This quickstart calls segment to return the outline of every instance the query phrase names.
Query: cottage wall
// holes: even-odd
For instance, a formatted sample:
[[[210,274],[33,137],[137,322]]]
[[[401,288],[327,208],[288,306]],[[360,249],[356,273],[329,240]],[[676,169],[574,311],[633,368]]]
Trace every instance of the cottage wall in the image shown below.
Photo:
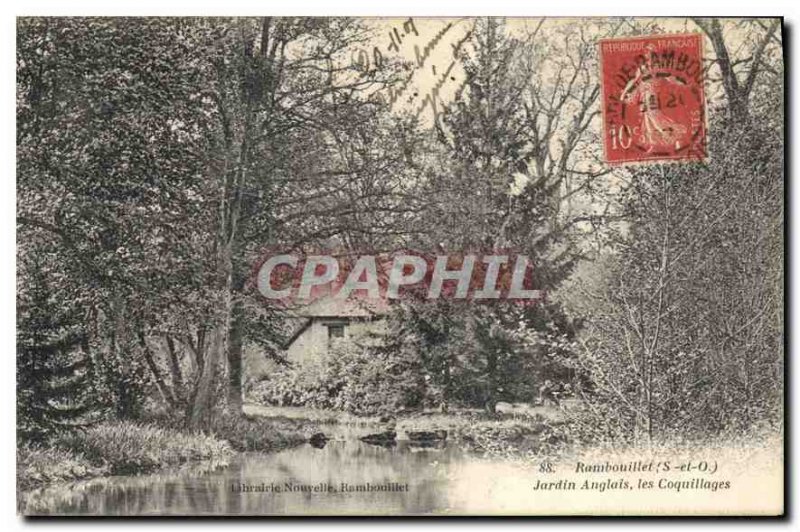
[[[338,319],[314,318],[312,322],[294,341],[287,350],[287,360],[296,365],[302,365],[318,363],[324,360],[329,351],[328,325],[335,323],[345,324],[345,338],[333,340],[339,345],[343,346],[352,345],[355,349],[356,341],[363,342],[370,331],[376,332],[380,326],[380,322],[360,320],[349,321]]]

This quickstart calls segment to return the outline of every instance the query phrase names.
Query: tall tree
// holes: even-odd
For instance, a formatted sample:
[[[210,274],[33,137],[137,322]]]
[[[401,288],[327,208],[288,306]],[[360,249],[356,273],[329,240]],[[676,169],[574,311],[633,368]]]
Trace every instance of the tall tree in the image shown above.
[[[175,310],[184,316],[202,316],[202,296],[191,302],[189,294],[200,294],[207,284],[204,269],[204,209],[197,177],[204,165],[202,139],[195,133],[204,122],[190,98],[202,79],[196,62],[187,61],[188,27],[167,19],[19,19],[17,58],[18,238],[35,243],[24,251],[34,255],[43,251],[38,242],[49,242],[70,279],[82,287],[81,300],[86,309],[88,349],[98,368],[108,368],[109,389],[125,393],[142,384],[137,372],[147,364],[164,396],[172,400],[155,359],[140,341]],[[20,271],[20,282],[28,281]]]
[[[535,288],[552,291],[566,278],[581,253],[575,245],[575,231],[580,224],[600,217],[566,208],[570,199],[594,186],[608,172],[592,164],[596,155],[582,150],[597,113],[598,90],[597,79],[587,74],[594,59],[591,35],[582,33],[577,39],[558,30],[560,56],[549,52],[540,37],[543,21],[528,31],[512,30],[501,19],[477,19],[459,58],[464,68],[464,85],[436,123],[440,151],[428,168],[428,199],[421,217],[430,229],[418,243],[428,249],[489,251],[510,248],[533,259]],[[531,397],[548,361],[564,354],[570,333],[567,320],[557,303],[550,302],[522,309],[513,305],[471,306],[455,309],[441,302],[415,312],[426,332],[422,337],[444,348],[431,350],[443,358],[431,361],[434,366],[446,368],[435,373],[445,395],[454,391],[451,384],[458,379],[472,389],[473,401],[479,401],[491,412],[499,398]]]
[[[27,281],[18,287],[17,298],[17,413],[18,437],[33,441],[42,441],[58,431],[73,430],[89,422],[95,409],[88,392],[90,388],[88,377],[90,361],[85,353],[86,331],[82,323],[80,308],[64,300],[65,292],[75,286],[68,282],[54,288],[63,273],[51,255],[42,254],[31,256],[21,253],[19,266]]]
[[[201,376],[191,417],[195,422],[208,412],[220,363],[225,359],[228,368],[227,403],[234,412],[241,412],[242,376],[242,350],[247,329],[246,282],[251,263],[265,245],[287,244],[284,232],[316,218],[330,219],[344,211],[358,212],[360,204],[375,193],[350,188],[359,177],[359,162],[350,158],[347,127],[357,135],[359,124],[371,121],[376,105],[367,100],[368,93],[386,80],[378,76],[364,76],[346,62],[351,47],[366,40],[369,32],[353,19],[237,19],[220,33],[220,49],[210,56],[214,83],[201,95],[216,122],[214,141],[218,155],[213,171],[217,214],[215,243],[220,312],[213,325],[213,340],[208,361]],[[318,226],[294,236],[301,242],[322,240]],[[343,228],[326,236],[348,232]],[[286,228],[288,218],[296,221]]]
[[[586,398],[596,415],[617,420],[617,436],[649,442],[677,432],[693,438],[724,432],[737,432],[780,421],[782,391],[778,385],[783,366],[782,344],[783,332],[782,300],[783,258],[782,94],[769,82],[755,85],[747,99],[723,99],[710,107],[708,161],[703,164],[653,166],[629,170],[627,178],[629,185],[623,196],[629,226],[614,246],[617,255],[607,257],[606,280],[584,293],[586,322],[578,368],[592,384]],[[744,54],[762,55],[763,38],[758,38]],[[779,58],[774,57],[762,72],[782,70]],[[751,105],[763,106],[772,112],[751,113]],[[764,30],[768,39],[772,31],[768,22]],[[712,21],[709,27],[720,28],[721,21]],[[713,83],[726,83],[723,77]]]

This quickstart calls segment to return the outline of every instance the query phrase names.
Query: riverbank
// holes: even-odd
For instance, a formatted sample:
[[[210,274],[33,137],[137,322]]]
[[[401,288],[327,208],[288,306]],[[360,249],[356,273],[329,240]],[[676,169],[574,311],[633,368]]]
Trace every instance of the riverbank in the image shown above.
[[[503,413],[492,416],[481,410],[465,409],[444,413],[431,411],[398,413],[389,420],[375,416],[356,416],[347,412],[301,407],[266,406],[251,403],[244,406],[245,413],[252,418],[259,418],[272,423],[296,423],[304,426],[306,431],[316,430],[325,433],[326,426],[339,425],[362,428],[365,434],[382,432],[391,426],[400,440],[407,439],[410,432],[427,432],[446,431],[448,440],[456,442],[464,450],[494,458],[511,459],[527,459],[540,455],[563,451],[569,443],[562,413],[553,407],[527,411],[524,415]]]
[[[272,407],[249,404],[244,407],[245,416],[239,417],[219,415],[213,419],[203,431],[190,431],[174,428],[180,424],[168,417],[152,417],[143,422],[111,421],[69,434],[55,436],[47,446],[23,444],[17,450],[17,487],[24,491],[51,484],[111,475],[133,475],[151,472],[190,462],[209,460],[223,462],[237,452],[276,452],[302,444],[313,434],[326,431],[331,425],[359,427],[366,433],[383,431],[387,425],[386,419],[375,416],[360,417],[344,412],[294,407]],[[401,440],[410,432],[447,431],[448,440],[457,442],[463,449],[492,457],[515,458],[550,452],[567,443],[560,422],[555,416],[539,413],[523,416],[489,416],[483,412],[466,410],[449,413],[421,412],[400,414],[391,420]]]
[[[177,430],[171,420],[154,418],[146,422],[110,421],[68,434],[54,436],[47,445],[23,443],[17,447],[17,489],[24,491],[51,484],[111,475],[130,475],[147,473],[191,462],[212,460],[223,463],[235,453],[249,451],[274,452],[303,443],[307,439],[300,427],[263,420],[217,416],[204,431]]]
[[[538,414],[517,417],[505,416],[492,417],[482,413],[462,413],[422,415],[414,415],[398,419],[397,428],[400,433],[447,431],[449,439],[457,441],[462,448],[473,453],[478,453],[488,458],[510,460],[531,459],[543,455],[551,456],[564,450],[569,443],[566,427],[563,420]]]

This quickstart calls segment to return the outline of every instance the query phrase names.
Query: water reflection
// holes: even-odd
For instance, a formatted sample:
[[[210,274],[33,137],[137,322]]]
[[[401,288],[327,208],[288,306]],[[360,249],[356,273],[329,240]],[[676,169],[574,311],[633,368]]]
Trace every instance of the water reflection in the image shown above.
[[[308,444],[275,454],[245,454],[235,457],[227,467],[216,464],[208,464],[175,472],[135,477],[111,477],[40,490],[23,495],[21,510],[27,514],[183,515],[233,514],[242,515],[277,514],[419,514],[450,511],[452,502],[447,500],[448,474],[470,458],[459,449],[444,442],[421,442],[396,441],[394,446],[371,445],[355,439],[328,440],[320,449]]]

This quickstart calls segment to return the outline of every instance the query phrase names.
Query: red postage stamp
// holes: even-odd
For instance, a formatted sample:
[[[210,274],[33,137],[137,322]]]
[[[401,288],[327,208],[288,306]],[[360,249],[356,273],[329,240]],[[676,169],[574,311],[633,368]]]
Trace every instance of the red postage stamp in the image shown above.
[[[706,158],[706,128],[702,34],[682,34],[678,35],[656,35],[600,40],[605,159],[610,164],[674,160],[698,161]]]

